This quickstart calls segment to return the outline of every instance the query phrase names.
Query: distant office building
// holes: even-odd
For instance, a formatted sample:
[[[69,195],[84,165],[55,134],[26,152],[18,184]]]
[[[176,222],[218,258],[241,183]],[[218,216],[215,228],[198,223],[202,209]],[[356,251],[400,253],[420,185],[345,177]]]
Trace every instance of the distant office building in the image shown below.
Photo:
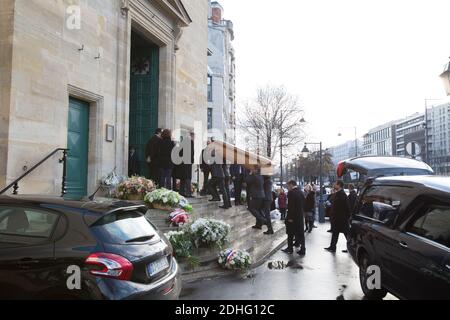
[[[329,148],[329,151],[332,156],[332,160],[335,165],[339,163],[340,161],[348,159],[357,156],[361,155],[363,150],[363,144],[361,140],[358,140],[357,144],[356,145],[355,140],[351,140],[339,145]]]
[[[377,127],[369,131],[363,138],[363,148],[362,155],[367,156],[375,155],[382,156],[391,156],[396,154],[395,145],[395,121],[393,121]]]
[[[235,53],[232,44],[234,37],[233,22],[223,19],[223,8],[218,2],[214,1],[210,3],[210,16],[208,26],[208,46],[209,50],[208,57],[208,130],[214,129],[215,131],[210,134],[217,139],[221,139],[231,143],[235,143],[236,137],[236,117],[235,86]]]
[[[427,138],[428,142],[427,159],[429,164],[435,170],[436,174],[443,175],[450,175],[450,102],[447,103],[436,105],[427,110]]]
[[[396,155],[399,156],[415,158],[419,160],[425,159],[425,113],[416,113],[402,120],[399,120],[395,125],[395,139]]]

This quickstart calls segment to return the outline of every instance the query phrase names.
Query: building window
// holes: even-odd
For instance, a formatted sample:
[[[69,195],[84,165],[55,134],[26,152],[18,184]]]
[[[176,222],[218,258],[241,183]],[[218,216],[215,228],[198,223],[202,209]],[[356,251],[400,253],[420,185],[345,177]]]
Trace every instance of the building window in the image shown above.
[[[213,96],[212,87],[212,76],[208,75],[207,84],[207,94],[208,102],[212,102],[213,100],[212,94]]]
[[[212,115],[213,111],[212,108],[208,108],[207,118],[207,122],[208,130],[211,130],[212,128],[212,120],[213,122]]]

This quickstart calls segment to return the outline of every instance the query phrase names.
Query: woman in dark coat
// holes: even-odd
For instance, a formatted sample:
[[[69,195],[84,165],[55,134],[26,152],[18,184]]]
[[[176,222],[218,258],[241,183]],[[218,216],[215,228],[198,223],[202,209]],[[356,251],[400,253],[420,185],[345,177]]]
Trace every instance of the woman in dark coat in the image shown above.
[[[162,140],[159,145],[157,157],[157,161],[158,165],[161,169],[161,186],[168,189],[172,189],[171,182],[172,177],[172,173],[174,166],[171,156],[173,148],[174,150],[175,144],[172,139],[172,134],[169,129],[165,129],[162,134]]]
[[[312,187],[312,186],[308,184],[305,188],[306,199],[305,204],[304,213],[305,211],[305,222],[308,233],[311,233],[313,229],[314,225],[315,202],[315,192]]]
[[[304,226],[304,215],[303,211],[305,200],[303,193],[299,190],[295,181],[290,181],[288,184],[288,190],[289,188],[288,197],[287,214],[285,223],[286,225],[286,232],[288,236],[288,247],[282,251],[289,254],[293,254],[294,240],[295,238],[295,245],[301,246],[301,250],[297,252],[300,255],[305,255],[306,253],[305,243]]]

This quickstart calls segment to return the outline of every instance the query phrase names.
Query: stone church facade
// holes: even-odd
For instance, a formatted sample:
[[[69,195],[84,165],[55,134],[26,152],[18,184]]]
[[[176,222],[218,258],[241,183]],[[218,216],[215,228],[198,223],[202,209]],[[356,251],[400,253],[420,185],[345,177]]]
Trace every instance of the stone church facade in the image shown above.
[[[69,191],[81,195],[89,194],[96,189],[102,177],[115,169],[118,174],[128,174],[128,158],[131,147],[137,150],[142,171],[145,172],[144,145],[157,127],[173,129],[181,128],[183,133],[193,130],[195,121],[207,126],[207,96],[208,0],[2,0],[0,11],[0,189],[12,181],[56,148],[70,148],[67,165]],[[62,166],[58,162],[60,154],[50,159],[24,180],[20,185],[19,193],[36,193],[59,194],[62,178]]]

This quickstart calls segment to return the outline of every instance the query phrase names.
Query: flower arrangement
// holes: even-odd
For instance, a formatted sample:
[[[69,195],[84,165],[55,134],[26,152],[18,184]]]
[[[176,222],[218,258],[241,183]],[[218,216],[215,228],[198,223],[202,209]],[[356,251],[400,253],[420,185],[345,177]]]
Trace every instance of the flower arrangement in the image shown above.
[[[142,177],[133,176],[133,177],[127,179],[122,182],[118,185],[116,194],[118,198],[125,200],[143,200],[145,196],[148,192],[152,192],[155,188],[153,181],[147,179]]]
[[[180,208],[185,210],[186,212],[191,213],[193,209],[192,207],[186,199],[178,193],[164,188],[160,188],[148,193],[144,196],[144,201],[154,207],[161,209],[165,209]]]
[[[175,256],[179,258],[185,259],[190,267],[193,268],[197,267],[200,263],[199,259],[192,255],[193,248],[193,244],[190,235],[185,231],[171,231],[165,234],[166,237],[170,242],[173,248]]]
[[[207,219],[201,218],[192,223],[188,228],[189,232],[194,240],[195,245],[198,247],[201,245],[205,245],[209,246],[216,245],[220,247],[228,242],[228,237],[231,230],[230,225],[222,221],[211,219]]]
[[[187,212],[185,210],[178,208],[177,208],[169,215],[169,219],[171,223],[172,226],[178,226],[186,224],[189,220],[189,216]]]
[[[218,258],[218,262],[221,267],[225,269],[232,270],[248,270],[252,263],[252,259],[249,253],[244,250],[239,250],[227,249],[220,252]]]

